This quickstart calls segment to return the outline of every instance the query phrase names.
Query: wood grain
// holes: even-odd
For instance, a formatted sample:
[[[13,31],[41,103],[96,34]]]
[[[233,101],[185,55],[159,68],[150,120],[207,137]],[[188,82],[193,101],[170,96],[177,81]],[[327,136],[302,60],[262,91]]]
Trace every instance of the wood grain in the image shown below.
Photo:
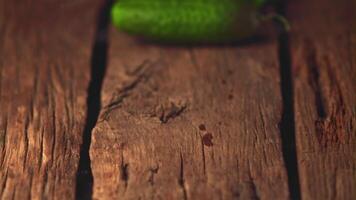
[[[289,197],[287,177],[282,157],[280,133],[278,126],[281,116],[282,104],[279,83],[279,68],[276,41],[258,42],[246,45],[234,46],[179,47],[175,46],[161,46],[138,42],[132,38],[112,30],[108,69],[102,92],[103,107],[99,121],[93,132],[90,152],[94,180],[93,199],[278,199],[285,199]]]
[[[0,39],[1,48],[0,57],[0,199],[74,199],[75,191],[76,172],[78,164],[82,130],[84,125],[87,93],[86,92],[89,80],[91,44],[95,26],[96,13],[99,1],[82,1],[58,0],[50,1],[40,0],[35,2],[23,0],[19,1],[7,1],[1,0]]]
[[[291,47],[295,89],[296,135],[301,189],[302,199],[356,199],[356,193],[356,71],[355,26],[355,8],[354,1],[342,0],[338,1],[328,0],[304,0],[291,2],[288,12],[292,22],[292,29]]]

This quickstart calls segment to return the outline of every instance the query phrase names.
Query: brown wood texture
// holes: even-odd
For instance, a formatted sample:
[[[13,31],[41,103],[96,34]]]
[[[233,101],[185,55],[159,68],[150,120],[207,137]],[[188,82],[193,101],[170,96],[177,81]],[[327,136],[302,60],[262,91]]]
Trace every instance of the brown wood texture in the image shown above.
[[[90,55],[98,5],[98,1],[73,1],[69,0],[61,1],[47,1],[43,0],[35,1],[9,1],[1,0],[0,39],[1,48],[0,57],[0,199],[74,199],[75,195],[76,172],[79,158],[79,150],[85,118],[87,90],[90,72]]]
[[[295,98],[296,134],[301,191],[302,199],[356,199],[356,74],[355,11],[355,1],[347,0],[334,1],[330,0],[302,0],[300,1],[292,1],[287,11],[292,23],[291,52],[295,87]]]
[[[102,107],[99,119],[92,133],[90,156],[94,182],[92,199],[290,199],[297,189],[287,187],[295,187],[298,181],[286,175],[297,175],[283,157],[293,152],[281,152],[293,149],[286,140],[282,149],[281,135],[292,134],[279,126],[282,122],[288,106],[287,87],[283,87],[286,63],[291,62],[293,81],[294,96],[290,99],[294,105],[294,112],[287,113],[291,120],[295,116],[296,147],[301,199],[356,199],[356,2],[351,0],[289,0],[286,12],[292,27],[289,42],[291,60],[278,58],[278,47],[287,45],[283,39],[278,42],[275,38],[243,45],[186,47],[143,43],[113,29],[110,32],[108,67],[102,90]],[[40,0],[35,3],[29,0],[15,1],[0,0],[0,199],[74,199],[79,158],[86,115],[91,56],[99,56],[103,61],[105,52],[95,52],[99,55],[91,55],[94,41],[105,39],[103,34],[94,40],[94,33],[100,1]],[[99,87],[101,75],[93,74],[93,84]]]
[[[103,107],[99,121],[93,132],[90,154],[94,179],[93,198],[98,199],[254,199],[285,199],[289,197],[287,177],[282,155],[280,134],[278,126],[281,116],[282,104],[279,83],[278,43],[274,40],[246,45],[223,47],[200,47],[194,48],[171,46],[158,46],[136,42],[131,38],[112,29],[110,40],[109,65],[102,92]]]

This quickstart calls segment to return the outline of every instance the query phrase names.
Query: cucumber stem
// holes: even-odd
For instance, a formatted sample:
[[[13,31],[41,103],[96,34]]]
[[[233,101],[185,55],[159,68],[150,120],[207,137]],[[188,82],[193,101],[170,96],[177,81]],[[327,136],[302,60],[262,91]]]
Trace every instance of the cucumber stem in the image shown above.
[[[290,28],[291,28],[290,25],[289,21],[283,16],[278,14],[272,13],[274,14],[260,15],[259,17],[259,21],[261,22],[265,21],[269,21],[271,20],[277,24],[282,30],[282,31],[289,32]]]

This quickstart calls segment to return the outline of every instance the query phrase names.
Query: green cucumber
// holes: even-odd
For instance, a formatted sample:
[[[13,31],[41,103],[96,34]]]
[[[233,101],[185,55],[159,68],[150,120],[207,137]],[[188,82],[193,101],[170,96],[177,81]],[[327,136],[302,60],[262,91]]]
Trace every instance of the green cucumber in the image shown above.
[[[261,20],[259,12],[266,0],[120,0],[112,7],[112,22],[118,29],[133,35],[156,41],[171,42],[186,42],[190,43],[201,42],[226,42],[242,40],[251,36],[254,34]]]

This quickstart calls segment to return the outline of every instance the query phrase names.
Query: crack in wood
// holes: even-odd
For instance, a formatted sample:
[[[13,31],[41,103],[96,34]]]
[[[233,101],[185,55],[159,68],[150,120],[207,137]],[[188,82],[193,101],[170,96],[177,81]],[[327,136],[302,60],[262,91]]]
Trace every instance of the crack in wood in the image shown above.
[[[121,155],[120,173],[120,178],[123,182],[124,180],[125,191],[128,186],[129,174],[129,163],[125,163],[124,157],[123,155],[123,151]]]
[[[44,134],[44,129],[42,126],[40,132],[41,132],[40,143],[40,151],[39,156],[40,156],[38,160],[38,172],[40,172],[42,165],[43,160],[43,156],[44,152],[43,153],[44,146],[43,142]]]
[[[259,105],[259,113],[261,124],[263,130],[264,136],[265,138],[263,139],[267,139],[268,138],[267,135],[266,125],[265,118],[263,112],[262,105]]]
[[[312,41],[307,41],[306,40],[305,45],[306,59],[308,67],[307,67],[309,71],[308,74],[308,80],[309,84],[313,90],[313,91],[315,95],[315,106],[317,109],[318,117],[322,120],[326,118],[327,114],[324,103],[323,99],[324,99],[323,91],[322,91],[320,83],[320,75],[316,52],[315,45],[314,47]]]
[[[183,198],[184,200],[188,200],[187,191],[185,186],[184,171],[184,163],[182,154],[180,151],[180,172],[178,182],[182,190],[183,194]]]
[[[29,125],[30,121],[28,114],[25,118],[24,130],[23,134],[24,132],[24,138],[25,148],[24,146],[25,156],[23,162],[23,172],[26,168],[26,164],[28,156],[29,143],[28,132]]]
[[[126,85],[117,92],[114,95],[111,100],[109,104],[104,107],[103,110],[104,110],[102,116],[103,119],[107,119],[108,115],[114,110],[119,107],[124,100],[126,98],[130,96],[132,92],[141,82],[146,81],[148,80],[151,75],[150,71],[149,73],[149,68],[150,68],[157,62],[151,62],[147,60],[146,59],[143,63],[136,67],[136,68],[133,72],[129,72],[129,75],[135,76],[135,77],[130,83]]]
[[[176,105],[175,103],[171,102],[171,104],[169,108],[162,108],[161,115],[160,113],[159,120],[160,120],[162,124],[164,124],[168,123],[168,121],[177,117],[183,113],[186,110],[187,106],[186,104],[180,105]]]
[[[142,63],[133,68],[135,70],[125,72],[128,76],[132,76],[132,78],[129,82],[124,84],[121,88],[117,89],[112,96],[110,102],[105,106],[101,109],[103,110],[101,115],[99,121],[107,120],[110,114],[116,109],[120,108],[125,99],[131,96],[138,89],[140,85],[149,81],[152,76],[155,69],[162,63],[161,58],[157,58],[159,59],[153,60],[145,59]],[[157,113],[153,113],[152,116],[159,118],[162,123],[167,123],[169,118],[173,118],[181,114],[185,109],[186,105],[178,105],[177,109],[172,109],[168,108],[168,113],[167,115],[164,109],[162,115],[157,115]],[[176,106],[172,102],[172,107]],[[168,119],[167,117],[168,114]]]
[[[316,121],[315,126],[316,131],[319,144],[324,148],[331,146],[335,146],[339,147],[347,141],[352,141],[347,139],[348,132],[352,133],[352,126],[348,126],[352,123],[352,118],[347,111],[341,87],[339,82],[330,65],[330,61],[328,57],[326,57],[323,59],[326,63],[327,68],[327,74],[330,81],[329,87],[330,93],[329,105],[330,112],[323,118]]]
[[[280,69],[280,84],[282,99],[282,105],[283,107],[281,119],[279,125],[282,143],[282,149],[283,157],[285,165],[287,171],[289,192],[292,199],[301,199],[298,165],[297,157],[296,142],[295,118],[294,103],[294,93],[292,73],[292,64],[290,48],[289,35],[287,32],[282,32],[279,37],[279,42],[278,50]],[[286,6],[285,2],[280,1],[276,7],[277,12],[281,14],[281,15],[285,15],[285,10]]]
[[[203,169],[203,174],[206,175],[206,162],[204,144],[202,137],[201,135],[201,147],[202,155]]]
[[[6,146],[7,131],[8,127],[8,119],[7,114],[4,120],[3,125],[3,126],[2,130],[4,130],[2,134],[1,136],[0,134],[0,141],[2,146],[1,159],[1,168],[4,168]]]
[[[308,83],[313,90],[318,118],[315,122],[315,130],[318,141],[321,147],[325,149],[329,146],[338,145],[348,140],[346,138],[348,129],[351,133],[352,128],[346,125],[348,124],[352,124],[352,118],[348,115],[339,82],[333,70],[330,65],[330,58],[325,55],[322,59],[318,59],[317,50],[312,41],[308,40],[304,42],[305,46],[304,50],[305,54],[305,59],[307,64],[308,74]],[[329,97],[334,97],[327,101],[323,94],[323,90],[321,87],[320,67],[326,65],[326,70],[329,81]]]
[[[91,136],[92,130],[96,124],[101,108],[101,90],[104,77],[106,71],[107,63],[108,34],[108,30],[110,19],[110,9],[113,2],[112,0],[106,0],[101,9],[98,18],[94,44],[91,57],[91,77],[88,88],[86,120],[82,137],[82,145],[80,149],[80,157],[76,180],[76,199],[92,199],[93,182],[93,178],[89,153],[91,141]]]
[[[201,146],[202,161],[203,165],[203,173],[205,177],[206,175],[206,162],[205,153],[205,149],[204,145],[205,146],[203,138],[203,134],[201,132],[197,133],[199,134]],[[206,130],[205,124],[203,128],[203,126],[200,127],[203,129],[205,129],[204,133]]]
[[[144,59],[143,62],[135,67],[133,68],[135,69],[126,71],[126,74],[130,76],[137,76],[141,74],[146,71],[147,67],[152,63],[150,60],[151,59]]]
[[[150,173],[150,175],[148,181],[152,186],[153,186],[155,182],[154,181],[154,176],[158,173],[159,169],[159,166],[155,166],[157,167],[151,168],[149,169]]]

